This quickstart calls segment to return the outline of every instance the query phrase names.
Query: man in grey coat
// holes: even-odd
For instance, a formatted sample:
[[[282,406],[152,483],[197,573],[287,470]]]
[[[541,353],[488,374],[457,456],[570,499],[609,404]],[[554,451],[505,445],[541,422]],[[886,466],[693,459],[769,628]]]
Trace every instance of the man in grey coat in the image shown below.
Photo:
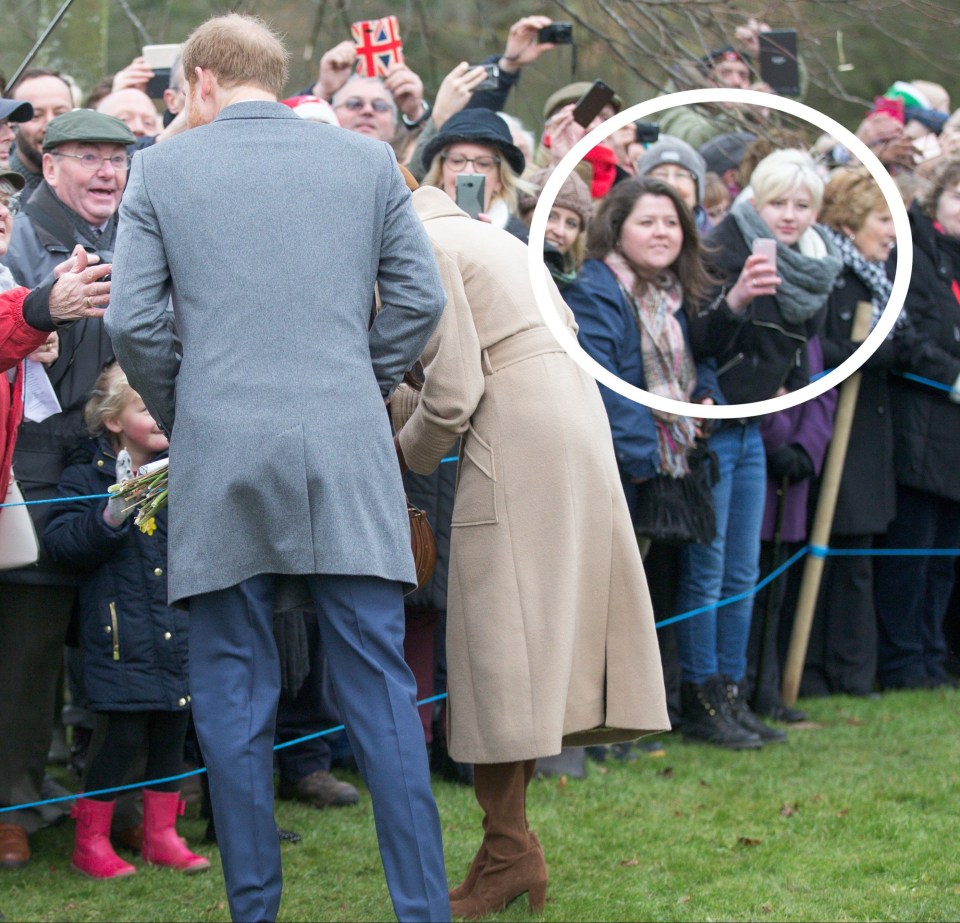
[[[195,722],[207,767],[232,919],[274,920],[281,900],[280,854],[273,814],[273,737],[281,674],[271,624],[276,575],[301,574],[310,587],[347,732],[371,796],[383,863],[395,912],[402,921],[450,918],[437,809],[430,790],[427,757],[415,707],[415,683],[402,658],[403,589],[415,583],[406,506],[384,401],[423,349],[446,301],[433,258],[390,149],[382,143],[301,119],[277,101],[287,77],[287,52],[261,19],[230,13],[198,27],[182,49],[191,131],[136,155],[123,202],[107,323],[122,368],[155,417],[170,434],[169,602],[190,607],[190,674]],[[179,354],[164,315],[171,296],[181,345]],[[375,282],[383,306],[368,331]]]

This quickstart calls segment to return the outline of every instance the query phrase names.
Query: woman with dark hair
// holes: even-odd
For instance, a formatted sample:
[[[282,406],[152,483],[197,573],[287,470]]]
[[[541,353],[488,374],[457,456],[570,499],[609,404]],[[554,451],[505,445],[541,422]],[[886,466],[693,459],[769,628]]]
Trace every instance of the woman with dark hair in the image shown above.
[[[626,382],[659,395],[683,401],[716,402],[722,400],[711,362],[697,363],[693,357],[687,331],[688,316],[704,298],[710,284],[693,218],[675,188],[658,179],[635,178],[616,184],[601,203],[589,229],[586,260],[576,282],[564,290],[564,296],[577,318],[580,343],[593,358]],[[601,392],[610,422],[621,480],[647,562],[655,611],[662,616],[674,614],[676,551],[656,542],[650,550],[651,531],[638,519],[637,498],[640,483],[660,475],[682,478],[689,470],[687,458],[700,436],[697,420],[654,411],[603,386]],[[679,713],[679,681],[673,628],[658,633],[672,715]]]
[[[890,380],[895,441],[896,514],[883,543],[888,548],[955,549],[960,543],[960,343],[956,334],[960,327],[960,159],[947,159],[931,175],[931,187],[909,210],[915,259],[904,307],[917,338],[910,371],[948,387],[941,389],[899,377]],[[954,582],[954,561],[950,557],[911,555],[879,558],[875,565],[875,591],[879,631],[877,681],[883,689],[928,688],[947,684],[946,649],[942,623]]]

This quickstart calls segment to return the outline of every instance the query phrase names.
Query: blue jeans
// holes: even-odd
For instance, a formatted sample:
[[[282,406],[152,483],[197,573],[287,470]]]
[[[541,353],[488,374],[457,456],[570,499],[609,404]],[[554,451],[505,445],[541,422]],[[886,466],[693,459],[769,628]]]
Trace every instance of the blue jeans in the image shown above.
[[[766,471],[764,450],[757,421],[744,424],[727,424],[709,438],[709,448],[718,456],[720,476],[713,490],[718,534],[710,545],[684,545],[680,552],[680,585],[677,600],[677,611],[682,613],[705,606],[713,606],[721,600],[751,590],[756,584],[759,571],[760,534],[765,500]],[[676,624],[683,681],[699,684],[718,674],[723,674],[738,682],[744,678],[753,600],[751,595],[737,602],[706,611]]]

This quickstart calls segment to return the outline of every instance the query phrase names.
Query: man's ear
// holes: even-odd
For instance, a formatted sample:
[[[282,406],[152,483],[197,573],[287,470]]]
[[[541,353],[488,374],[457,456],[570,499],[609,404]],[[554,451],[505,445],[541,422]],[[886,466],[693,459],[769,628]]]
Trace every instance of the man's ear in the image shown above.
[[[44,179],[51,187],[56,188],[56,177],[57,173],[55,159],[51,153],[45,152],[42,156],[42,170]]]

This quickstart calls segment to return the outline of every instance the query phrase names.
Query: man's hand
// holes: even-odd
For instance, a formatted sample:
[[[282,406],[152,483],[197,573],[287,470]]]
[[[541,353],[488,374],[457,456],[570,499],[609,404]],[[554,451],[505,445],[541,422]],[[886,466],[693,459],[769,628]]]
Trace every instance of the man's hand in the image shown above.
[[[99,281],[113,270],[111,264],[99,264],[99,257],[89,254],[79,244],[69,259],[55,268],[54,273],[57,280],[50,292],[49,307],[51,316],[56,324],[88,317],[103,317],[104,309],[98,306],[109,304],[111,281]]]
[[[150,79],[154,76],[154,72],[142,56],[138,56],[126,67],[118,72],[113,78],[112,93],[123,89],[132,88],[144,91]]]
[[[587,129],[575,122],[572,115],[575,105],[571,103],[562,107],[547,120],[544,127],[544,136],[548,136],[550,140],[549,149],[552,164],[556,164],[564,157],[575,144],[583,138],[586,133]]]
[[[522,18],[511,26],[503,55],[499,61],[500,69],[508,73],[516,73],[525,65],[535,61],[543,52],[557,47],[552,43],[537,43],[539,30],[552,24],[553,20],[549,16],[535,15]]]
[[[451,116],[464,109],[477,87],[486,77],[486,71],[481,67],[472,67],[466,62],[461,62],[443,79],[436,96],[431,116],[435,127],[439,130]]]
[[[405,64],[395,63],[388,68],[384,83],[385,88],[390,92],[399,110],[411,121],[417,120],[423,112],[423,84],[421,78]]]
[[[325,52],[320,61],[318,79],[313,88],[313,94],[330,102],[335,93],[343,86],[349,77],[356,59],[355,44],[349,40],[344,40],[337,45]]]
[[[759,34],[762,32],[768,32],[772,30],[766,22],[761,22],[754,18],[750,18],[746,25],[742,25],[737,27],[734,34],[736,42],[757,60],[759,56]]]

